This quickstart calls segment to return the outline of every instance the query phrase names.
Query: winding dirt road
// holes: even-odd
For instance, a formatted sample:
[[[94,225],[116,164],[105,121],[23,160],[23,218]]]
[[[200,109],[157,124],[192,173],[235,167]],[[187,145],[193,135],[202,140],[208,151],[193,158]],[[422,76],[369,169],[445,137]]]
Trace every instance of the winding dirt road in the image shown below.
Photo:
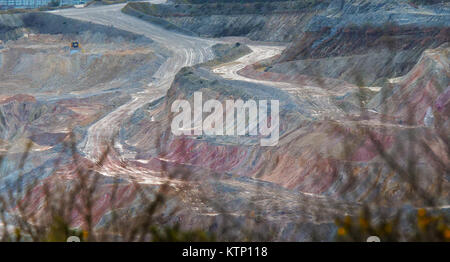
[[[138,177],[149,183],[154,184],[168,182],[154,176],[156,171],[134,168],[127,165],[120,165],[122,161],[134,160],[133,152],[123,152],[122,145],[115,139],[121,123],[135,112],[139,108],[148,103],[165,95],[178,71],[183,67],[190,66],[204,62],[214,57],[211,46],[221,41],[188,36],[173,32],[121,12],[125,4],[114,5],[77,9],[68,9],[51,11],[51,13],[71,18],[114,27],[145,36],[153,40],[162,47],[168,49],[171,54],[166,61],[153,76],[155,80],[148,84],[149,88],[142,92],[135,94],[131,101],[119,107],[91,126],[88,130],[86,140],[80,145],[80,149],[87,158],[94,162],[98,161],[111,141],[116,140],[114,148],[119,154],[120,161],[108,155],[100,168],[99,172],[105,175],[128,175],[132,177]],[[258,81],[240,76],[236,73],[239,68],[278,54],[284,49],[280,47],[266,46],[252,46],[252,54],[238,61],[239,67],[234,67],[229,64],[224,67],[230,73],[234,79],[254,82]],[[149,2],[160,3],[165,1],[157,0]]]

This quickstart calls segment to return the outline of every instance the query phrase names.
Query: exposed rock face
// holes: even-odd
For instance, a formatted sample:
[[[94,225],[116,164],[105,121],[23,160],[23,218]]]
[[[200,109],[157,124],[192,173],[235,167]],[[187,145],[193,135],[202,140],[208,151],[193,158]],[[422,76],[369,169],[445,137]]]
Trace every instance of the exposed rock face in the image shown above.
[[[449,14],[448,5],[438,6],[426,6],[414,7],[401,1],[333,1],[324,12],[311,19],[308,25],[298,39],[292,43],[274,63],[266,70],[277,73],[285,73],[289,75],[304,74],[342,79],[362,86],[373,85],[382,85],[386,78],[401,76],[409,72],[416,63],[424,50],[437,47],[449,41]]]
[[[145,3],[131,3],[126,6],[124,11],[131,14],[140,16],[136,11],[159,19],[163,19],[179,28],[195,33],[202,36],[212,37],[233,36],[247,36],[253,40],[280,41],[290,41],[296,38],[303,30],[311,18],[328,5],[325,3],[315,4],[307,2],[269,2],[251,3],[242,4],[240,3],[217,3],[209,4],[179,5],[152,5]]]
[[[320,32],[308,32],[303,34],[300,40],[293,43],[272,65],[271,72],[287,72],[287,74],[304,74],[336,78],[356,83],[364,85],[369,85],[378,80],[404,75],[416,64],[423,51],[430,48],[435,48],[449,41],[450,27],[425,28],[402,26],[386,26],[378,28],[369,27],[340,29],[334,33],[327,29]]]
[[[329,28],[334,32],[352,25],[359,27],[366,25],[377,27],[390,23],[398,25],[414,25],[424,27],[434,27],[449,26],[448,11],[448,4],[414,7],[406,1],[400,1],[378,0],[374,1],[362,0],[339,0],[337,1],[324,1],[310,2],[306,1],[282,2],[266,2],[241,4],[237,3],[218,3],[190,5],[153,5],[145,3],[131,3],[127,7],[158,18],[162,18],[182,29],[191,31],[203,36],[246,36],[253,40],[278,41],[284,41],[288,42],[293,40],[304,32],[319,32],[325,28]]]
[[[449,115],[444,113],[448,110],[449,99],[448,95],[450,71],[449,68],[449,47],[440,48],[427,50],[423,53],[417,65],[414,66],[410,72],[386,87],[373,100],[369,105],[375,107],[377,111],[394,116],[404,123],[415,124],[424,124],[425,118],[428,118],[428,125],[435,121],[430,121],[430,118],[434,118],[434,114],[439,115],[441,123],[448,121]],[[433,113],[433,117],[429,114]]]
[[[449,35],[450,28],[446,27],[431,27],[425,28],[409,26],[403,26],[385,25],[380,27],[366,26],[360,27],[349,27],[341,29],[334,33],[333,37],[330,37],[331,31],[326,28],[319,32],[315,32],[305,33],[299,41],[294,43],[283,53],[279,59],[280,63],[293,60],[326,58],[356,55],[364,55],[369,51],[378,52],[387,49],[393,52],[408,51],[413,49],[420,54],[426,49],[436,47],[450,40]]]
[[[305,21],[314,16],[314,13],[293,13],[295,14],[273,15],[259,15],[255,14],[235,15],[228,16],[218,15],[194,17],[170,17],[166,19],[177,26],[191,30],[202,36],[212,37],[233,36],[246,36],[253,40],[278,41],[288,42],[294,40],[298,35],[302,33],[302,30],[306,25]]]

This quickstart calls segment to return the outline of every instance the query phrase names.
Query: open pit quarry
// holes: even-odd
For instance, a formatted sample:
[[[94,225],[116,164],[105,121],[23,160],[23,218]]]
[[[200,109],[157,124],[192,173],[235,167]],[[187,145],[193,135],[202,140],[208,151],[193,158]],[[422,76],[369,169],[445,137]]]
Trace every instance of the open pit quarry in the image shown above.
[[[433,208],[442,209],[447,215],[450,196],[449,46],[450,8],[448,4],[413,6],[403,1],[340,0],[305,5],[295,2],[282,2],[274,10],[267,2],[246,4],[248,8],[237,8],[238,3],[221,5],[223,13],[218,13],[217,4],[193,5],[159,1],[74,8],[34,13],[0,14],[0,150],[2,154],[0,193],[8,192],[11,183],[20,176],[26,185],[35,180],[71,184],[81,166],[103,176],[95,195],[93,224],[100,229],[110,215],[112,177],[120,179],[117,209],[124,213],[136,207],[137,194],[133,182],[155,192],[164,185],[168,185],[175,198],[165,206],[165,224],[178,223],[184,228],[217,231],[225,220],[244,226],[250,223],[255,230],[271,227],[271,240],[334,240],[337,230],[335,218],[342,215],[357,215],[362,206],[377,203],[385,213],[391,214],[408,203],[408,208],[431,207],[430,200],[423,195],[434,195]],[[214,136],[209,135],[175,136],[171,132],[171,106],[176,99],[192,100],[195,92],[203,92],[203,99],[280,100],[279,143],[272,147],[261,146],[258,137]],[[27,197],[34,200],[27,212],[41,213],[46,189],[38,183]],[[79,212],[72,215],[71,226],[84,228],[87,224]],[[409,172],[415,173],[413,186],[404,179]],[[74,40],[82,45],[74,51],[70,45]],[[174,205],[182,207],[175,215],[170,212]],[[265,223],[254,222],[255,212]],[[28,159],[24,164],[22,158],[25,152]]]

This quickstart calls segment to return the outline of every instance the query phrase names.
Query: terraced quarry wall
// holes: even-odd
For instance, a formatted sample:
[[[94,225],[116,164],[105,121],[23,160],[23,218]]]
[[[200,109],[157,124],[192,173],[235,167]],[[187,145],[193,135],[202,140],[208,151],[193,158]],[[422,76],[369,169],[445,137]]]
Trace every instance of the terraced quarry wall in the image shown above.
[[[301,74],[330,77],[364,85],[382,85],[386,79],[401,76],[409,72],[418,61],[423,52],[427,49],[436,48],[449,41],[450,27],[438,27],[424,28],[408,26],[397,26],[388,25],[381,27],[344,28],[333,34],[328,29],[318,33],[305,33],[299,40],[294,42],[282,53],[280,57],[268,65],[267,71],[275,73],[284,73],[290,75]]]
[[[223,3],[203,4],[157,5],[146,3],[130,3],[124,8],[124,12],[129,13],[134,13],[138,12],[152,17],[155,19],[163,20],[183,30],[187,30],[201,36],[212,37],[235,36],[246,36],[253,40],[276,41],[282,41],[287,42],[296,38],[303,30],[309,20],[323,8],[324,4],[315,4],[311,2],[281,2],[247,3],[243,4],[239,3]]]
[[[156,20],[162,20],[182,30],[187,30],[202,36],[211,37],[234,36],[246,36],[253,40],[289,42],[301,37],[304,32],[319,32],[327,28],[333,31],[354,26],[361,27],[365,26],[378,27],[388,24],[434,27],[448,26],[448,4],[422,6],[418,7],[412,6],[410,2],[401,0],[395,1],[378,0],[374,1],[362,0],[313,1],[300,1],[273,2],[269,1],[236,3],[211,2],[200,4],[187,4],[161,5],[146,3],[129,3],[124,9],[125,13],[138,12],[149,16]]]

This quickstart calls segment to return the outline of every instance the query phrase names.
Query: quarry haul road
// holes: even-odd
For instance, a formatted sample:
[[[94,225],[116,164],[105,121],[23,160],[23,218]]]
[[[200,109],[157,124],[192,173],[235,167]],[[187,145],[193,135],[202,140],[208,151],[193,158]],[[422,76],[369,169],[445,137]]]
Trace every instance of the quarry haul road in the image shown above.
[[[221,41],[188,36],[172,32],[132,16],[126,15],[120,11],[126,4],[118,4],[105,6],[76,9],[68,9],[52,11],[50,13],[70,18],[113,27],[148,37],[171,52],[171,55],[153,76],[156,80],[149,84],[149,88],[142,92],[135,94],[131,101],[119,107],[89,127],[86,139],[80,148],[89,160],[95,162],[99,161],[108,144],[115,139],[122,121],[133,114],[139,108],[148,103],[165,95],[178,71],[183,67],[190,66],[204,62],[214,57],[211,46]],[[124,154],[121,145],[116,142],[114,148],[119,154],[118,158],[108,155],[98,171],[105,175],[127,175],[142,179],[148,183],[156,184],[168,182],[154,176],[159,172],[121,165],[122,161],[134,161],[134,156],[128,152]],[[266,58],[279,54],[283,49],[270,46],[258,46],[258,48],[252,48],[253,53],[250,59],[241,64],[246,65]],[[234,74],[238,80],[247,80],[246,78]],[[160,3],[165,1],[149,1],[155,3]],[[229,68],[234,72],[234,68]]]

